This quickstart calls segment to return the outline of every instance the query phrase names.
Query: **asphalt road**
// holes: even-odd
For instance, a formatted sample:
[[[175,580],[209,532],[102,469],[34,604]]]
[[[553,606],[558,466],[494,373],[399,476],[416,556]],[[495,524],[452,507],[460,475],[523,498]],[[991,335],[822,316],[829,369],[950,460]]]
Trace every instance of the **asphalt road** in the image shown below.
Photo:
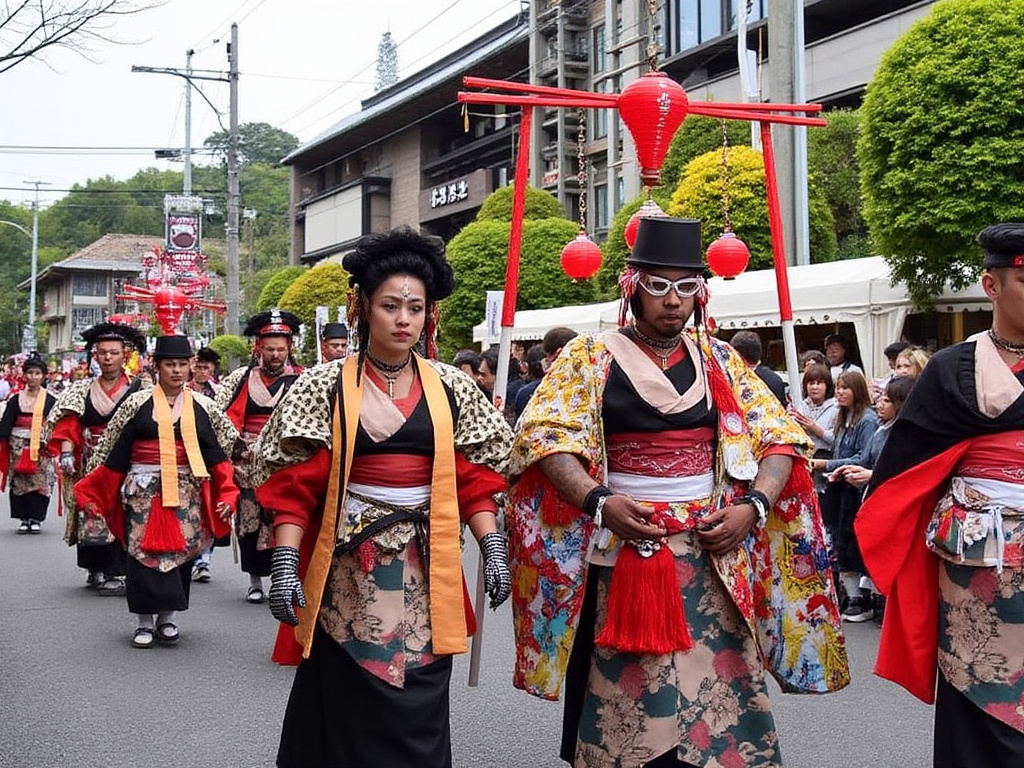
[[[247,582],[225,549],[215,550],[213,582],[193,585],[190,610],[180,615],[181,640],[177,646],[142,651],[129,647],[134,622],[122,598],[101,597],[84,588],[85,574],[75,567],[74,551],[61,542],[62,521],[50,516],[40,536],[16,535],[5,495],[0,502],[0,768],[243,768],[272,766],[293,670],[273,665],[268,658],[277,626],[266,607],[243,602]],[[879,629],[871,622],[846,627],[854,682],[844,691],[826,696],[774,695],[773,702],[785,764],[789,768],[928,768],[931,764],[931,709],[871,673]],[[511,687],[511,614],[505,606],[487,616],[480,686],[467,688],[468,658],[457,658],[452,689],[453,744],[456,768],[562,768],[557,756],[561,705],[535,699]]]

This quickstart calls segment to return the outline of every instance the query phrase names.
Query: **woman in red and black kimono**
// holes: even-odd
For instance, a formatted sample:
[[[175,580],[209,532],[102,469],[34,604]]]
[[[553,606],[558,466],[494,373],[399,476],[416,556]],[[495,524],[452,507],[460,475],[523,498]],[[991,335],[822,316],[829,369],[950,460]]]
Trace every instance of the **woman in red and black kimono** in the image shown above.
[[[33,352],[21,365],[26,387],[9,398],[0,421],[0,492],[10,482],[10,504],[12,518],[20,520],[18,534],[37,534],[41,532],[41,522],[45,520],[51,493],[56,477],[53,460],[45,448],[43,437],[45,421],[57,399],[43,388],[47,367],[42,358]]]
[[[449,690],[453,654],[465,652],[472,613],[466,603],[461,565],[460,528],[465,523],[479,543],[485,562],[485,585],[493,607],[507,599],[511,588],[504,537],[496,528],[497,499],[506,489],[502,474],[512,438],[510,429],[473,380],[457,369],[419,356],[413,351],[425,331],[429,350],[434,303],[451,292],[453,281],[441,241],[401,229],[362,238],[343,263],[358,290],[353,310],[357,318],[358,355],[314,367],[297,380],[269,420],[255,447],[257,499],[273,514],[275,540],[269,606],[284,625],[274,659],[301,655],[283,726],[277,761],[279,767],[451,766]]]
[[[114,414],[88,466],[86,476],[75,485],[76,503],[89,514],[102,514],[128,553],[126,592],[129,611],[138,616],[132,646],[150,649],[156,642],[173,643],[178,640],[177,612],[188,608],[193,558],[216,538],[230,532],[229,520],[237,501],[238,493],[228,457],[239,435],[211,400],[185,387],[192,351],[184,336],[159,336],[153,356],[158,376],[157,387],[128,396]]]

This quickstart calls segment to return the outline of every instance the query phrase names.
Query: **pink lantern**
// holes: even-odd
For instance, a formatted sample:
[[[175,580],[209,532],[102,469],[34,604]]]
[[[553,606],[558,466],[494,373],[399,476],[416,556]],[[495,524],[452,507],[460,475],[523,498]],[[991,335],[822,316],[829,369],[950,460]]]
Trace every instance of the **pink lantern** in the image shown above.
[[[660,170],[674,134],[685,119],[688,112],[688,98],[681,85],[662,72],[655,71],[648,73],[626,86],[618,98],[618,110],[634,140],[641,169],[641,180],[646,187],[656,187],[660,181]]]
[[[631,251],[635,241],[640,220],[643,218],[660,217],[666,217],[667,215],[653,199],[649,197],[637,211],[631,216],[626,225],[624,231],[624,238]]]
[[[561,266],[568,276],[574,280],[588,279],[594,276],[600,267],[602,256],[601,250],[587,235],[585,231],[580,231],[576,238],[564,247],[561,254]]]
[[[729,230],[725,230],[721,237],[710,244],[707,250],[708,266],[715,275],[727,280],[733,279],[745,270],[749,262],[750,256],[749,250],[745,243]]]

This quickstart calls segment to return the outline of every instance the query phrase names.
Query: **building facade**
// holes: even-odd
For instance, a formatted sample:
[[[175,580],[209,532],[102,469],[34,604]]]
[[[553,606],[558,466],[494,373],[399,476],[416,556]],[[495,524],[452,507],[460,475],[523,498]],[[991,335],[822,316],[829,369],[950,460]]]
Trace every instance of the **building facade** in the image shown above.
[[[409,223],[448,239],[471,219],[488,193],[512,181],[519,115],[514,109],[474,106],[465,113],[455,99],[464,74],[614,94],[647,71],[652,44],[657,46],[658,67],[677,80],[694,100],[742,101],[736,33],[737,0],[659,0],[652,18],[646,0],[524,0],[523,12],[429,68],[404,79],[362,103],[362,109],[284,158],[292,173],[292,262],[305,264],[341,254],[362,234]],[[616,209],[642,192],[632,141],[613,110],[590,110],[583,121],[573,109],[546,109],[535,117],[531,139],[530,184],[551,191],[563,204],[569,218],[578,218],[582,177],[586,180],[588,229],[596,239],[604,240]],[[881,55],[902,32],[929,12],[932,0],[804,0],[806,100],[830,107],[858,105]],[[759,53],[759,99],[769,101],[768,0],[748,1],[747,48]]]

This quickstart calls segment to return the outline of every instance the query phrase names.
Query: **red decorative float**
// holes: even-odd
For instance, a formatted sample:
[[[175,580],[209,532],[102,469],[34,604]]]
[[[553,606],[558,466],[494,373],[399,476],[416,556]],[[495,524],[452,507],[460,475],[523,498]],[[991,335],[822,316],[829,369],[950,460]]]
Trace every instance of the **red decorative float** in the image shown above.
[[[710,244],[707,250],[708,265],[713,274],[727,280],[733,279],[744,271],[749,263],[750,253],[746,244],[736,236],[732,231],[726,230],[721,237]]]
[[[589,279],[594,276],[600,267],[602,259],[602,253],[599,247],[587,236],[586,232],[581,231],[576,238],[565,246],[561,253],[561,265],[566,274],[575,281]]]

